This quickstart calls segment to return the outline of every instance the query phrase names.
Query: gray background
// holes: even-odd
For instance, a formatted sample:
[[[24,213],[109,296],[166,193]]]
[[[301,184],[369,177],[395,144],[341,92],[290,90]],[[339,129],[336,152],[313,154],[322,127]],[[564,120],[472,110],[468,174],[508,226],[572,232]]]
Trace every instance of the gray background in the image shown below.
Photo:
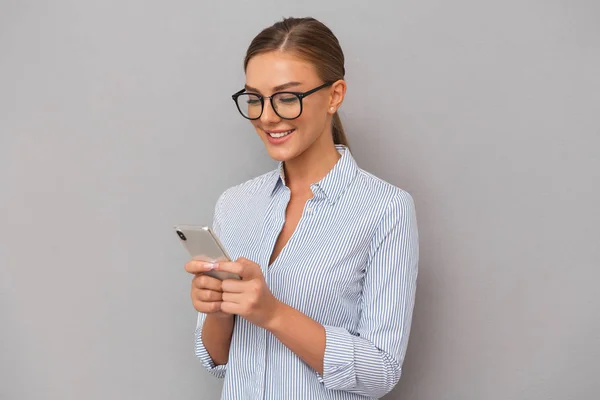
[[[182,268],[187,257],[170,228],[175,223],[210,223],[215,198],[228,187],[274,167],[250,125],[238,115],[229,96],[243,86],[242,58],[249,41],[259,30],[284,16],[314,15],[336,32],[346,53],[349,91],[341,112],[356,159],[362,167],[409,191],[416,200],[421,238],[421,264],[414,323],[402,380],[389,399],[416,400],[447,399],[600,399],[600,299],[596,289],[600,273],[600,184],[600,3],[596,1],[330,1],[287,2],[259,0],[231,2],[176,0],[30,1],[0,0],[0,399],[214,399],[220,392],[220,383],[203,370],[193,353],[194,314],[189,297],[189,277]]]

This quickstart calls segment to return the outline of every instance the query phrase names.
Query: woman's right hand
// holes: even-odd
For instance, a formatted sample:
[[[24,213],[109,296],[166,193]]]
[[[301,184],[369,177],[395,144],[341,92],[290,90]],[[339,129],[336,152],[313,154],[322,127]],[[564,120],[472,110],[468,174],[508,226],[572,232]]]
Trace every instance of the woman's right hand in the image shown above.
[[[225,318],[232,318],[232,315],[221,311],[222,295],[221,280],[214,278],[203,273],[211,269],[211,265],[201,261],[192,260],[185,264],[186,271],[194,275],[192,282],[191,292],[192,304],[197,311],[214,317]]]

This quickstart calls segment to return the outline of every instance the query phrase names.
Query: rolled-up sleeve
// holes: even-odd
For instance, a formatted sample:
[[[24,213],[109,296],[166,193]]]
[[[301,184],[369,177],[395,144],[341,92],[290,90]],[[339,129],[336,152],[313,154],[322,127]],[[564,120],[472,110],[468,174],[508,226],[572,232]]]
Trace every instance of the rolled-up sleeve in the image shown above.
[[[212,374],[218,378],[225,378],[226,369],[227,365],[215,365],[215,364],[205,347],[202,341],[202,328],[206,315],[198,312],[198,317],[197,326],[195,332],[195,354],[200,360],[203,366]]]
[[[413,199],[406,191],[400,191],[389,204],[378,226],[372,241],[365,271],[364,282],[361,304],[361,315],[356,332],[352,333],[341,327],[325,326],[326,336],[326,344],[323,375],[318,378],[328,389],[346,391],[377,398],[381,397],[393,389],[399,380],[408,342],[414,304],[419,257],[417,223]]]
[[[219,378],[224,378],[226,373],[227,365],[216,365],[209,354],[202,340],[202,330],[204,322],[206,318],[206,314],[198,313],[196,327],[194,336],[195,350],[195,354],[200,360],[202,364],[210,373]],[[221,228],[220,224],[222,203],[223,203],[226,192],[221,195],[217,201],[215,208],[213,220],[212,229],[218,238],[221,234]]]

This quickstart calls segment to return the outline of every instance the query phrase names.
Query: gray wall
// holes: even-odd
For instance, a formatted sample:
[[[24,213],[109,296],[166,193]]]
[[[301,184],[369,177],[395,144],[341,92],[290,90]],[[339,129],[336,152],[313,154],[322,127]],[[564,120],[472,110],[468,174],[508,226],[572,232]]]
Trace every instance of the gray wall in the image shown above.
[[[214,201],[224,189],[274,167],[249,124],[237,115],[229,96],[243,85],[242,56],[254,33],[285,15],[314,15],[328,24],[339,37],[346,53],[349,91],[342,115],[359,165],[410,192],[416,200],[421,236],[421,267],[413,329],[402,380],[389,399],[416,400],[447,399],[599,399],[600,301],[596,288],[600,273],[600,150],[600,3],[596,1],[334,1],[289,2],[257,0],[247,2],[107,0],[93,2],[0,0],[0,399],[214,399],[221,385],[206,373],[194,357],[192,344],[195,315],[189,299],[189,278],[182,268],[186,257],[170,228],[175,223],[210,223]]]

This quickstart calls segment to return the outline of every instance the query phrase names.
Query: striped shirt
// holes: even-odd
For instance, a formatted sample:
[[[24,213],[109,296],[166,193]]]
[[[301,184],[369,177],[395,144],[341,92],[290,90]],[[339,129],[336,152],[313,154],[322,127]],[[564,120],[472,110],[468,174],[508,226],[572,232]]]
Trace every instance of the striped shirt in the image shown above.
[[[270,257],[284,222],[290,191],[285,182],[282,162],[278,169],[226,190],[220,197],[215,208],[213,228],[232,258],[245,257],[260,265],[267,284],[276,298],[322,324],[327,332],[323,375],[318,374],[269,332],[236,315],[227,365],[215,365],[202,343],[201,331],[206,315],[199,313],[195,337],[196,354],[206,368],[217,377],[225,378],[222,399],[368,399],[379,398],[391,390],[399,380],[409,337],[418,268],[418,234],[413,200],[408,193],[359,168],[347,147],[336,145],[341,157],[329,173],[320,181],[310,186],[314,196],[307,201],[295,231],[273,263],[269,266]]]

